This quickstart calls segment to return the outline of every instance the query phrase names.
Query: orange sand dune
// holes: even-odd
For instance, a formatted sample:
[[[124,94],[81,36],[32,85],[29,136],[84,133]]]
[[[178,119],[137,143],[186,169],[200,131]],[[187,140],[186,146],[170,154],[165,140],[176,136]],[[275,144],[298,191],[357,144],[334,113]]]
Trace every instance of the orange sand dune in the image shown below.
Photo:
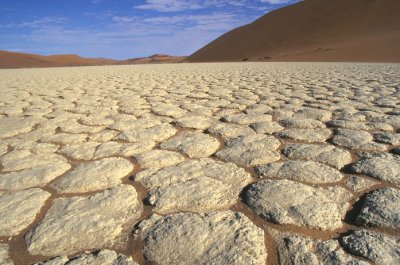
[[[12,52],[4,51],[0,51],[0,68],[22,68],[45,67],[79,66],[96,65],[105,65],[128,64],[155,63],[175,63],[180,62],[186,57],[177,57],[173,56],[156,54],[152,56],[143,58],[124,60],[115,60],[99,58],[84,58],[73,54],[44,56],[40,55]]]
[[[95,65],[114,64],[118,62],[118,61],[106,59],[94,59],[84,58],[77,55],[57,55],[45,56],[32,54],[20,53],[4,51],[0,51],[0,68],[20,68],[43,67],[70,66]]]
[[[192,62],[238,61],[348,61],[371,62],[400,62],[400,0],[306,0],[305,1],[271,12],[250,24],[230,31],[188,57],[187,61]]]
[[[138,64],[157,63],[178,63],[183,61],[186,57],[182,56],[171,56],[163,54],[155,54],[153,55],[148,57],[129,59],[124,61],[124,63],[129,64]]]

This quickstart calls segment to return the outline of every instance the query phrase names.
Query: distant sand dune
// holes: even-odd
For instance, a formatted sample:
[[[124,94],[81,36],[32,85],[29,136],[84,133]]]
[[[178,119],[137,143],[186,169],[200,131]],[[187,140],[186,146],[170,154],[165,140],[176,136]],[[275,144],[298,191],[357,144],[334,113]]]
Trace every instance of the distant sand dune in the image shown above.
[[[166,55],[156,54],[149,57],[131,59],[127,60],[115,60],[100,58],[84,58],[74,54],[56,55],[45,56],[39,55],[4,51],[0,51],[0,68],[23,68],[46,67],[80,66],[103,65],[130,64],[153,63],[164,63],[168,62],[173,63],[181,62],[186,57],[179,57]]]
[[[178,63],[183,61],[186,57],[182,56],[173,56],[162,54],[154,54],[154,55],[147,57],[130,59],[123,61],[122,65],[123,64],[132,64],[130,63],[136,64],[140,64],[145,63],[143,64],[150,63]]]
[[[113,60],[98,58],[84,58],[77,55],[70,54],[66,55],[57,55],[45,56],[33,54],[20,53],[4,51],[0,51],[0,68],[19,68],[42,67],[69,66],[88,65],[99,65],[114,64],[118,61]]]

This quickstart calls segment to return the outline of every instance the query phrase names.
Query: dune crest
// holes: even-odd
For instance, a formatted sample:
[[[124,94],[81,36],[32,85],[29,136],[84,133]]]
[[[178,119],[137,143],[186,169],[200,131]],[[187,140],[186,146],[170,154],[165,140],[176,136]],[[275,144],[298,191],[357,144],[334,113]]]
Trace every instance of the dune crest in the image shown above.
[[[323,0],[307,0],[266,14],[252,23],[235,29],[225,34],[188,57],[188,62],[244,61],[349,61],[372,62],[400,62],[400,1],[394,0],[337,0],[333,1]]]
[[[182,56],[172,56],[161,54],[155,54],[149,57],[138,58],[125,60],[116,60],[101,58],[85,58],[75,54],[67,54],[43,56],[41,55],[4,51],[0,51],[0,69],[9,68],[25,68],[48,67],[84,66],[107,65],[144,64],[151,63],[178,63],[186,58]]]

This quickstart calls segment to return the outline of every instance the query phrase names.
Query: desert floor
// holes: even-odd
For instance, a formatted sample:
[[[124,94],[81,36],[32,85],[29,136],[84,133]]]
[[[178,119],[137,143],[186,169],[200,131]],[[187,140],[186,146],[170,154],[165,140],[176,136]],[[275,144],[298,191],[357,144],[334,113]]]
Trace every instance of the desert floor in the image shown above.
[[[344,264],[400,264],[400,64],[249,63],[195,64],[89,67],[44,69],[0,70],[0,264],[120,264]]]

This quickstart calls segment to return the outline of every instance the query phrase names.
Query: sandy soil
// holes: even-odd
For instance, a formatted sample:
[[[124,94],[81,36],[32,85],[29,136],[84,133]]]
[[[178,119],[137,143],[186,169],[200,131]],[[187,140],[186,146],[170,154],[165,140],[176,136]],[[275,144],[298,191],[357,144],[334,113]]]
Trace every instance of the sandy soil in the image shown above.
[[[372,1],[358,0],[349,1],[345,0],[330,1],[318,0],[307,0],[269,13],[250,24],[230,31],[191,55],[187,60],[193,62],[240,61],[293,61],[376,62],[400,62],[400,19],[397,15],[400,11],[400,2],[395,0]]]

